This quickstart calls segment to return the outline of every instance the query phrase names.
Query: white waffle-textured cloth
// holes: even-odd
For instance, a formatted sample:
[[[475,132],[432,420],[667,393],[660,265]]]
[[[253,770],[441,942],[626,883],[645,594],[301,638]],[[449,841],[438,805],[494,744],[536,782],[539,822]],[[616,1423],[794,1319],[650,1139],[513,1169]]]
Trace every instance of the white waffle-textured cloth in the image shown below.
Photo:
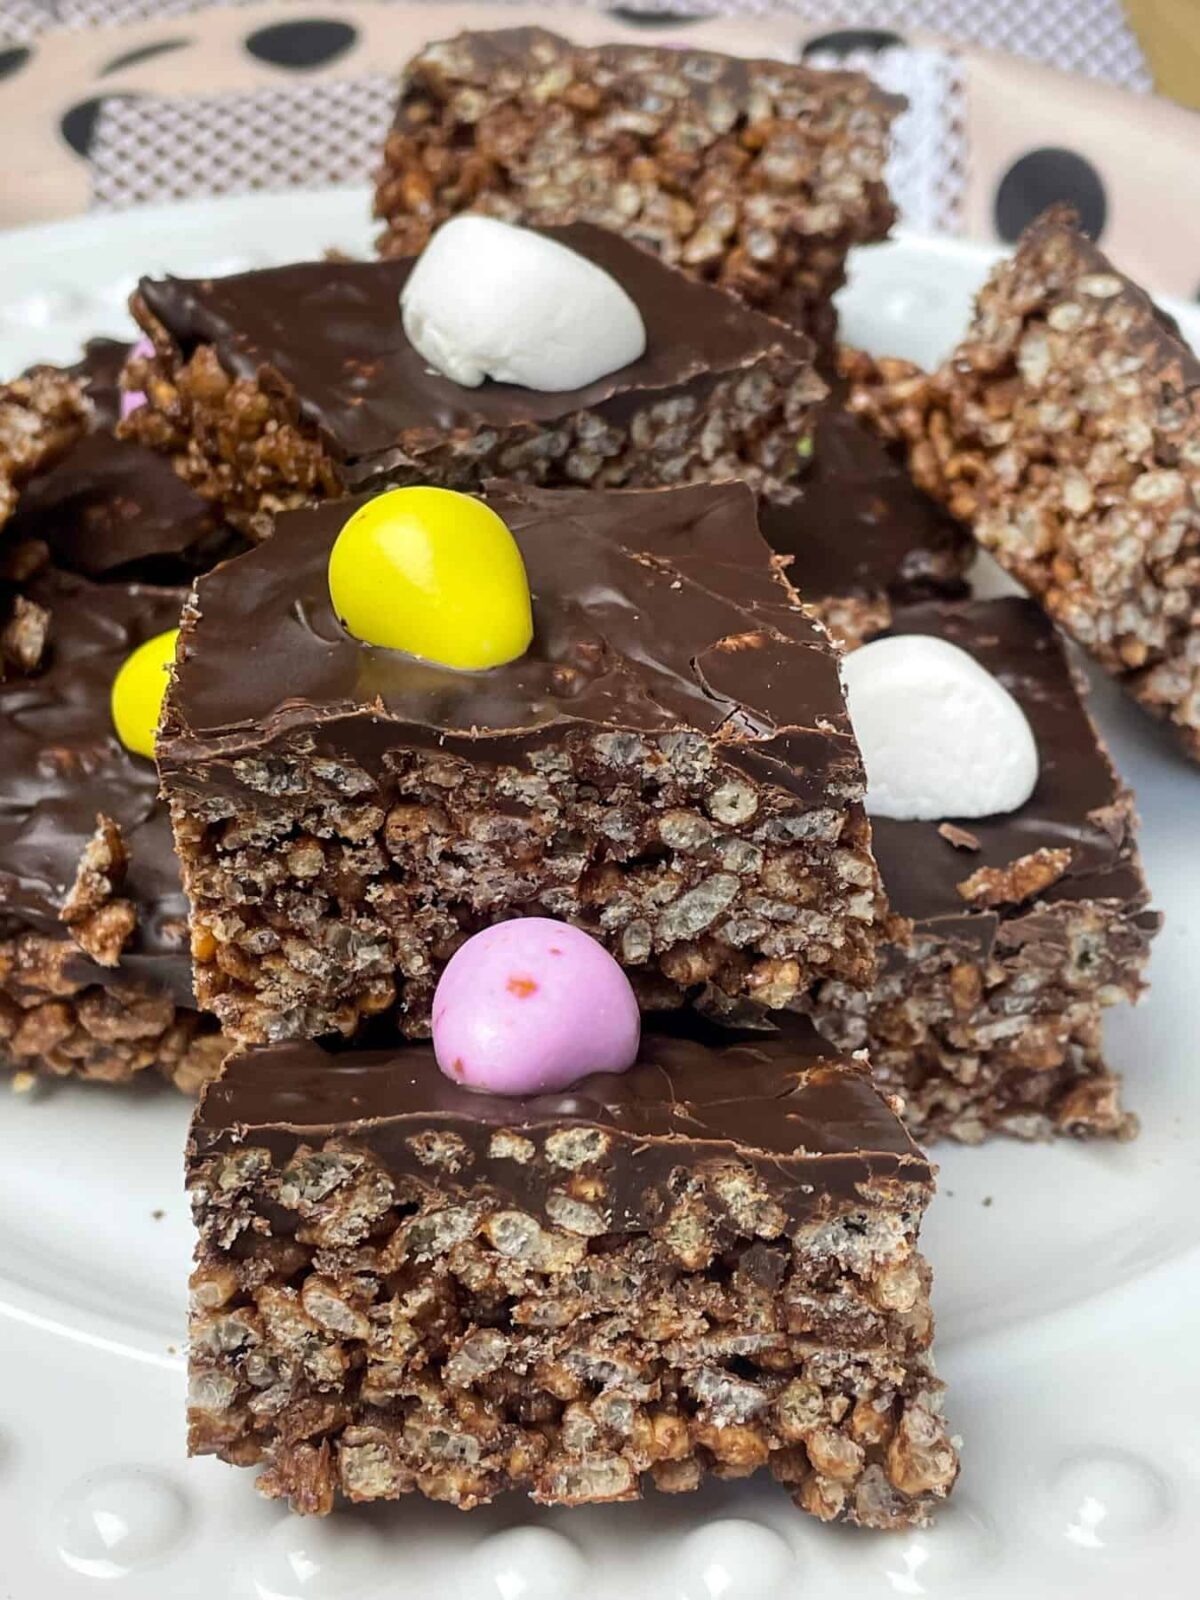
[[[396,84],[390,75],[357,79],[293,83],[247,92],[190,98],[139,96],[104,101],[89,152],[93,178],[93,203],[99,208],[114,209],[142,203],[246,191],[257,188],[313,187],[368,178],[378,165],[396,99]]]

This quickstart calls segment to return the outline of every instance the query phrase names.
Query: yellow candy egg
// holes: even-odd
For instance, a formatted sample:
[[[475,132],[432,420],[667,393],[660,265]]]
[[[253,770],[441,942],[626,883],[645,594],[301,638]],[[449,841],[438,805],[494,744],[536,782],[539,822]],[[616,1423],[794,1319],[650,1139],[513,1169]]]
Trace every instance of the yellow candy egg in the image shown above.
[[[175,658],[179,630],[175,628],[148,639],[129,655],[115,676],[111,692],[111,716],[118,738],[132,752],[150,759],[154,758],[156,732],[168,683],[168,675]]]
[[[403,487],[382,493],[354,513],[341,530],[330,554],[328,574],[330,596],[336,613],[352,636],[374,646],[398,650],[457,670],[482,670],[522,657],[532,641],[532,616],[528,582],[519,548],[504,521],[479,498],[436,487]]]

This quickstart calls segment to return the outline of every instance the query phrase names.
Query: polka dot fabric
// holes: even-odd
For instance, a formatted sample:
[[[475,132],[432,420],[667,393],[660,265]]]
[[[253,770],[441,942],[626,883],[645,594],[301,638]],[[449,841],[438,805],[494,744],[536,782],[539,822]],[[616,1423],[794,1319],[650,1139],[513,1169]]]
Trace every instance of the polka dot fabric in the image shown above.
[[[792,0],[786,7],[773,0],[720,0],[720,4],[697,4],[697,0],[657,0],[654,5],[608,6],[609,13],[622,24],[648,31],[701,20],[717,11],[763,16],[788,11],[800,25],[802,36],[815,48],[845,51],[904,43],[912,33],[936,34],[949,41],[1003,51],[1138,89],[1151,87],[1144,58],[1118,0],[933,0],[808,0]],[[53,26],[81,27],[150,19],[202,9],[210,0],[5,0],[0,10],[0,41],[8,33],[10,7],[30,35]],[[304,22],[278,28],[279,33],[309,31],[311,24]],[[330,21],[342,8],[338,0],[330,0]]]
[[[395,104],[395,82],[390,75],[360,79],[275,86],[245,93],[179,100],[128,98],[106,100],[91,159],[94,203],[103,208],[123,208],[133,204],[292,186],[309,187],[368,179],[376,168]],[[312,128],[321,128],[319,142],[312,139]]]
[[[785,12],[768,0],[721,0],[722,16],[701,14],[708,0],[667,0],[600,9],[506,3],[417,5],[395,0],[239,0],[213,7],[196,0],[4,0],[0,7],[0,139],[24,160],[0,188],[0,226],[150,200],[364,178],[375,165],[398,69],[423,42],[464,29],[541,22],[588,43],[616,37],[861,68],[909,98],[889,176],[908,226],[1007,240],[1050,201],[1069,199],[1104,246],[1155,289],[1192,294],[1200,258],[1200,216],[1160,204],[1164,194],[1189,192],[1200,148],[1195,116],[1144,94],[1150,75],[1118,0],[840,0],[793,0]]]

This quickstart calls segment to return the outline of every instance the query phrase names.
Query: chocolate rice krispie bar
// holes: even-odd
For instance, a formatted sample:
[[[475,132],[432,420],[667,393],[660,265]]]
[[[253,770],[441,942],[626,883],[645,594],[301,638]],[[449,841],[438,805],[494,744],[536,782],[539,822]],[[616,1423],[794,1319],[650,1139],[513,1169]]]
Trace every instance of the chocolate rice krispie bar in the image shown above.
[[[360,643],[341,628],[328,598],[328,553],[359,499],[289,512],[274,538],[199,580],[189,607],[157,751],[189,897],[197,995],[235,1038],[249,1043],[356,1030],[371,1017],[424,1032],[435,980],[457,945],[480,927],[521,913],[563,917],[599,937],[628,968],[644,1007],[671,1007],[692,999],[724,1012],[792,1005],[816,979],[837,977],[851,990],[872,982],[881,903],[862,800],[864,776],[844,707],[833,647],[787,586],[756,528],[754,496],[743,484],[603,494],[497,484],[486,495],[519,544],[533,597],[534,641],[525,657],[483,673],[461,673]]]
[[[177,623],[185,591],[116,583],[96,585],[74,576],[46,570],[18,598],[3,635],[10,671],[0,689],[0,972],[0,1064],[30,1082],[34,1073],[120,1083],[151,1067],[191,1093],[215,1071],[227,1050],[212,1020],[200,1018],[192,1001],[185,904],[165,806],[158,799],[154,764],[127,751],[113,732],[109,705],[113,678],[133,648]]]
[[[746,1044],[644,1035],[639,1062],[626,1074],[589,1076],[564,1093],[523,1100],[461,1088],[442,1077],[427,1045],[329,1055],[314,1043],[279,1044],[232,1057],[194,1119],[186,1166],[199,1239],[191,1284],[189,1449],[260,1470],[258,1488],[301,1512],[327,1514],[339,1497],[363,1503],[418,1493],[468,1510],[509,1489],[558,1506],[633,1499],[651,1485],[671,1494],[767,1468],[807,1513],[881,1529],[923,1524],[952,1487],[958,1468],[930,1355],[929,1271],[916,1242],[933,1175],[864,1070],[800,1030]]]
[[[832,349],[835,318],[830,298],[842,282],[849,248],[885,238],[895,214],[884,180],[891,122],[903,105],[856,72],[821,72],[793,63],[736,58],[699,50],[617,44],[583,47],[537,27],[466,34],[425,47],[407,66],[376,192],[376,212],[386,223],[382,253],[401,256],[418,252],[439,222],[466,209],[541,226],[582,219],[624,234],[669,262],[803,328],[825,349]]]
[[[471,490],[493,475],[553,485],[632,488],[736,476],[767,492],[782,490],[801,470],[798,446],[824,386],[813,370],[808,339],[716,289],[674,271],[616,234],[577,224],[542,230],[613,276],[635,302],[646,326],[647,348],[639,359],[578,391],[552,394],[494,381],[469,389],[434,371],[404,335],[398,297],[416,260],[314,262],[213,280],[142,280],[134,312],[156,345],[153,358],[131,362],[127,379],[149,396],[121,432],[171,455],[181,476],[253,538],[267,537],[279,511],[373,486],[430,483]]]
[[[882,382],[864,382],[854,403],[889,433],[907,442],[915,481],[970,526],[976,538],[1143,707],[1167,722],[1189,756],[1200,758],[1200,364],[1170,320],[1080,232],[1070,211],[1056,207],[1032,225],[978,295],[972,327],[951,357],[929,377],[899,363],[881,364]]]
[[[1032,726],[1041,760],[1037,787],[1017,812],[959,823],[872,819],[873,844],[892,915],[873,993],[853,992],[837,981],[820,985],[811,1010],[822,1031],[844,1049],[867,1048],[877,1082],[903,1097],[905,1122],[919,1140],[943,1135],[973,1143],[996,1131],[1034,1139],[1060,1134],[1128,1136],[1137,1125],[1121,1106],[1119,1081],[1104,1062],[1100,1040],[1102,1009],[1137,999],[1158,916],[1150,910],[1136,844],[1134,808],[1090,719],[1060,638],[1034,601],[1006,598],[958,604],[933,603],[896,610],[892,632],[938,636],[969,652],[1015,696]]]
[[[0,528],[8,521],[16,509],[20,487],[31,477],[55,461],[88,426],[89,410],[82,388],[73,376],[52,367],[39,367],[8,383],[0,384]]]

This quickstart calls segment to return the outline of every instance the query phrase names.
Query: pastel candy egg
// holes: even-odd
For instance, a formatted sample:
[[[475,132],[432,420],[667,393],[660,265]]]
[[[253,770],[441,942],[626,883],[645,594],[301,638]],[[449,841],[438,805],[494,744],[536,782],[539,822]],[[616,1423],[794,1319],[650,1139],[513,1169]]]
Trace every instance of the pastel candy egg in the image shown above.
[[[647,343],[646,327],[637,306],[619,282],[596,263],[555,239],[495,218],[469,215],[450,219],[438,229],[410,273],[401,295],[402,323],[410,343],[434,369],[460,385],[475,387],[488,379],[544,392],[579,390],[641,358]]]
[[[507,920],[473,935],[451,958],[436,989],[432,1011],[433,1046],[440,1070],[455,1083],[518,1097],[560,1090],[593,1073],[625,1071],[636,1061],[640,1038],[640,1014],[629,980],[612,956],[585,932],[549,918]]]
[[[439,487],[404,487],[382,493],[358,509],[340,531],[329,557],[328,582],[333,607],[351,635],[370,645],[397,650],[456,670],[483,670],[523,656],[532,639],[532,612],[528,582],[519,548],[504,521],[480,499]]]
[[[913,634],[880,638],[848,654],[841,665],[849,715],[863,755],[867,778],[866,810],[872,815],[901,820],[931,820],[984,817],[1014,811],[1030,798],[1040,774],[1037,746],[1024,711],[1007,689],[966,651],[938,637]]]
[[[110,700],[112,721],[119,739],[132,752],[150,759],[154,758],[156,733],[171,669],[175,659],[179,629],[172,629],[151,638],[130,653],[114,678]]]
[[[121,390],[119,400],[119,418],[123,420],[146,402],[146,394],[140,390]],[[129,352],[130,358],[145,358],[154,354],[154,346],[148,338],[143,337],[138,340]]]

